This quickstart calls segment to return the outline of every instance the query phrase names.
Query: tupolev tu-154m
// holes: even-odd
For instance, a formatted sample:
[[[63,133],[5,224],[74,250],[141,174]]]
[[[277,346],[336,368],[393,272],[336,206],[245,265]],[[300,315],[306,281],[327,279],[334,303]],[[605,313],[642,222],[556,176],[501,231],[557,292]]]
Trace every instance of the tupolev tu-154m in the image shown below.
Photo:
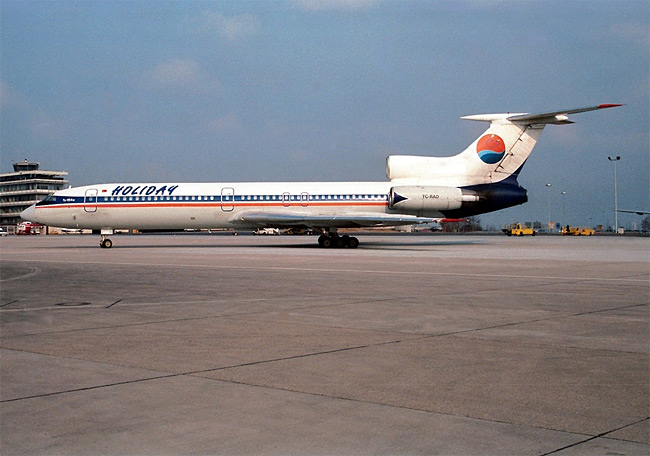
[[[227,228],[238,230],[264,228],[310,228],[321,234],[317,242],[323,247],[358,247],[358,238],[337,234],[338,228],[389,226],[420,224],[448,218],[460,218],[494,211],[525,203],[528,199],[526,190],[518,182],[519,173],[546,125],[562,125],[574,123],[567,117],[572,114],[620,106],[616,104],[601,104],[596,106],[535,114],[517,113],[473,115],[461,117],[468,120],[489,122],[489,128],[460,154],[449,157],[433,157],[398,155],[388,156],[386,166],[388,182],[284,182],[262,183],[123,183],[90,185],[61,190],[21,212],[22,219],[47,225],[75,229],[92,229],[101,235],[100,247],[110,248],[113,242],[107,237],[119,229],[161,230]]]

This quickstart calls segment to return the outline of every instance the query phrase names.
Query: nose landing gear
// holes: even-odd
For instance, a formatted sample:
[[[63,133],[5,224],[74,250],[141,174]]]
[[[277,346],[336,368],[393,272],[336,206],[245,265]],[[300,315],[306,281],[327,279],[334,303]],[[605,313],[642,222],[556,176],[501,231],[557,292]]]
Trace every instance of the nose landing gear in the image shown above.
[[[106,236],[113,234],[113,230],[101,230],[101,234],[100,247],[103,248],[111,248],[113,244],[112,241]]]

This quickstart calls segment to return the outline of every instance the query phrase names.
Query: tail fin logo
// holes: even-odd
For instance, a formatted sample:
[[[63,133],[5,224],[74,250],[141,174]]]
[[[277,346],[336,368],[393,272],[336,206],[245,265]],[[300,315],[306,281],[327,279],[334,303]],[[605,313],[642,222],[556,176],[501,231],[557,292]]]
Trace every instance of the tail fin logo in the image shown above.
[[[491,164],[497,163],[503,158],[505,151],[505,143],[502,138],[494,134],[489,134],[480,138],[477,144],[477,152],[479,157],[484,163]]]

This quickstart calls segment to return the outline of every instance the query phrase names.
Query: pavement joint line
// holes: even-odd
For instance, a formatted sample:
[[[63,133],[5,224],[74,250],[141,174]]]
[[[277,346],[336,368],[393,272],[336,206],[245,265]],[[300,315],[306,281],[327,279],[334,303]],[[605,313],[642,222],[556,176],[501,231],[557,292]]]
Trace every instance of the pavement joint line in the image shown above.
[[[49,397],[59,395],[132,384],[170,378],[186,376],[196,376],[204,380],[221,382],[257,388],[261,388],[326,398],[381,406],[431,414],[436,414],[471,419],[480,421],[554,431],[575,435],[590,436],[588,438],[567,446],[542,454],[541,456],[549,455],[605,436],[610,433],[638,424],[649,419],[650,417],[646,417],[635,422],[602,433],[594,436],[577,432],[505,421],[485,418],[417,408],[394,404],[324,394],[290,389],[231,380],[217,379],[203,377],[197,374],[258,364],[260,362],[254,362],[225,367],[195,371],[162,375],[126,381],[54,392],[18,398],[0,400],[0,403],[6,403]],[[279,361],[315,355],[316,354],[307,354],[291,357],[279,358],[274,361]],[[342,349],[332,350],[321,354],[338,352],[364,347],[348,347]],[[389,341],[379,345],[398,343],[401,341]],[[261,362],[272,362],[270,360]],[[615,440],[628,441],[622,439]]]
[[[143,378],[107,384],[96,385],[73,389],[40,394],[29,396],[0,400],[0,403],[6,403],[15,402],[23,400],[35,399],[48,397],[71,393],[87,391],[118,386],[155,380],[176,377],[184,374],[169,374]],[[82,361],[88,361],[87,359]]]
[[[228,299],[212,299],[210,300],[174,301],[164,302],[154,302],[150,301],[126,303],[122,308],[136,308],[140,306],[173,305],[198,304],[212,304],[232,302]],[[59,310],[63,308],[70,309],[74,307],[58,306],[51,306],[0,310],[0,313],[7,312],[25,312],[47,310]],[[239,300],[241,302],[247,303],[254,302],[285,301],[297,298],[277,297],[279,298],[254,298]],[[107,306],[103,304],[99,304],[84,306],[85,309],[104,309],[109,308],[120,302],[124,302],[123,298],[112,303]],[[297,308],[289,308],[285,310],[299,310],[305,308],[344,305],[343,304],[329,304],[321,306],[305,306]],[[320,297],[314,296],[298,298],[303,301],[321,299]],[[15,300],[0,306],[0,308],[21,301]],[[357,303],[365,302],[362,297],[356,297],[351,299],[359,300]],[[227,314],[223,316],[235,316],[240,314]],[[265,312],[263,311],[251,312],[251,314]],[[345,304],[351,303],[354,304],[356,302],[346,302]],[[241,314],[246,315],[246,313]]]
[[[173,268],[216,269],[247,270],[280,271],[334,273],[381,274],[398,275],[441,276],[460,276],[465,277],[514,279],[551,280],[567,279],[567,276],[548,276],[518,275],[475,273],[443,272],[411,271],[388,270],[338,269],[270,266],[241,266],[206,264],[179,264],[136,262],[111,262],[110,266],[149,266]],[[650,279],[637,279],[618,277],[576,277],[572,280],[581,281],[630,282],[642,282],[650,284]],[[14,261],[25,262],[76,264],[95,264],[106,265],[106,262],[88,261],[39,260],[22,258]]]
[[[568,318],[596,313],[607,312],[650,305],[647,302],[597,310],[570,314],[552,315],[541,318],[504,323],[497,325],[433,334],[411,333],[407,332],[374,330],[368,332],[387,332],[413,336],[406,339],[410,341],[463,334],[525,324],[564,318]],[[259,310],[255,312],[196,317],[192,317],[144,322],[84,328],[80,328],[57,331],[6,336],[7,340],[19,337],[26,337],[97,330],[159,324],[208,319],[239,318],[268,313],[274,313],[278,311]],[[350,304],[359,304],[360,302],[324,304],[319,306],[305,306],[284,309],[281,311],[292,311],[318,308],[333,307]],[[350,330],[351,328],[310,323],[309,326],[325,327],[333,329]],[[366,348],[372,346],[384,345],[391,342],[383,342],[376,344],[368,344],[357,348]],[[386,298],[373,300],[378,302],[390,300]],[[4,336],[0,336],[0,340],[4,339]]]
[[[118,303],[123,301],[123,299],[119,299],[105,307],[106,309],[110,308],[115,305],[118,304]]]
[[[591,436],[587,434],[575,431],[571,431],[549,427],[545,427],[496,419],[492,419],[464,414],[457,414],[436,410],[423,409],[415,407],[361,399],[342,396],[330,395],[319,393],[281,387],[251,383],[233,380],[219,379],[199,376],[199,378],[221,382],[258,388],[268,389],[325,398],[359,403],[399,409],[429,414],[433,414],[463,418],[486,422],[538,429],[580,436]],[[592,440],[590,438],[584,441]],[[618,439],[623,441],[627,440]]]
[[[646,306],[650,305],[646,303],[642,303],[640,304],[635,304],[593,311],[582,312],[570,314],[552,315],[546,317],[522,321],[505,323],[486,327],[469,329],[433,335],[428,335],[424,337],[436,337],[482,331],[486,330],[518,325],[565,318],[570,318],[589,314],[593,313],[606,312],[630,308]]]
[[[646,306],[650,306],[650,303],[640,303],[617,307],[604,309],[599,309],[581,312],[571,316],[579,316],[599,313],[625,309]]]
[[[274,390],[325,398],[380,406],[424,413],[458,417],[487,422],[555,431],[575,435],[590,435],[576,432],[537,426],[486,418],[455,414],[388,403],[364,400],[340,396],[336,396],[265,385],[261,385],[232,380],[216,379],[203,377],[197,374],[240,367],[256,363],[248,363],[240,365],[191,372],[175,373],[144,378],[67,390],[4,400],[0,400],[0,403],[10,403],[24,400],[45,398],[60,395],[133,384],[184,376],[194,376],[205,380],[244,386]],[[600,437],[600,435],[591,437],[568,447],[574,446]],[[345,349],[334,350],[329,352],[351,350],[359,347],[350,347]],[[619,429],[636,424],[636,422],[622,427]],[[290,357],[278,359],[278,361],[292,358]],[[616,431],[616,429],[603,433],[605,434]],[[554,450],[547,455],[561,450]],[[396,341],[386,343],[400,343]]]
[[[571,431],[528,425],[500,420],[489,419],[467,415],[461,415],[431,410],[421,409],[394,404],[356,399],[290,389],[231,380],[215,379],[199,376],[201,374],[269,363],[329,354],[400,343],[454,334],[482,330],[480,328],[470,330],[434,335],[426,335],[419,337],[380,342],[373,344],[367,344],[324,351],[258,361],[214,368],[161,375],[150,377],[68,390],[10,399],[0,401],[0,403],[7,403],[21,400],[41,398],[64,394],[79,392],[169,378],[188,376],[196,376],[203,379],[228,383],[309,395],[328,398],[383,406],[434,414],[439,414],[473,419],[481,421],[536,428],[577,435],[590,435]],[[596,435],[567,446],[542,454],[549,455],[582,444],[616,431],[642,422],[649,419],[649,416],[635,422]],[[493,327],[508,326],[517,323],[504,324]]]
[[[0,340],[21,337],[41,336],[46,335],[108,329],[155,324],[159,324],[208,319],[233,318],[238,318],[268,313],[286,312],[300,310],[341,306],[349,304],[358,304],[364,302],[361,298],[355,298],[355,302],[335,303],[312,306],[303,306],[278,310],[259,310],[251,312],[245,312],[182,318],[150,321],[92,327],[67,329],[56,331],[33,333],[5,336],[0,336]],[[9,309],[1,312],[32,311],[41,310],[75,309],[78,307],[53,306],[48,307],[29,309]],[[93,305],[95,306],[83,306],[83,309],[105,309],[105,306]],[[383,332],[402,333],[398,331],[380,331]],[[342,327],[338,329],[350,330],[352,328],[346,328]],[[367,332],[375,332],[378,330],[364,330]],[[309,324],[309,325],[322,327],[322,325]],[[329,326],[331,329],[336,327]],[[204,302],[212,302],[210,301],[201,301]],[[390,299],[386,298],[384,301]],[[259,322],[261,320],[254,320]]]
[[[254,365],[300,358],[340,352],[378,345],[382,345],[399,343],[403,340],[386,341],[378,344],[368,344],[361,346],[346,347],[319,352],[302,354],[286,357],[270,359],[213,368],[160,375],[144,378],[86,387],[48,393],[4,400],[0,400],[0,403],[15,402],[15,401],[39,398],[57,395],[91,390],[135,383],[153,380],[184,376],[191,376],[199,374]],[[69,358],[90,362],[94,361],[81,358]],[[122,366],[132,368],[139,368],[136,366]],[[59,356],[61,358],[67,358],[69,357]],[[120,365],[118,364],[108,363],[114,365]]]
[[[650,419],[650,417],[645,417],[632,423],[627,424],[622,426],[599,434],[563,447],[554,450],[546,453],[541,454],[540,456],[546,456],[557,453],[564,450],[583,444],[596,439],[605,437],[606,435],[631,426],[641,423]],[[629,440],[617,439],[613,439],[616,440],[628,441]]]

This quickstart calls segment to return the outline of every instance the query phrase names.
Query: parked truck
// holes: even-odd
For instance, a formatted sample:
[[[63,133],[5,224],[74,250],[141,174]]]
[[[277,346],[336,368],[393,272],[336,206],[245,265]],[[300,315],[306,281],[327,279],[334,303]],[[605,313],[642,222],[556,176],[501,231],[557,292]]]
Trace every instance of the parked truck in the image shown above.
[[[561,233],[562,235],[583,236],[590,236],[594,235],[595,231],[591,228],[583,227],[571,227],[568,225],[563,227]]]
[[[529,235],[534,236],[539,233],[531,227],[526,227],[519,223],[515,223],[508,226],[502,230],[507,236],[522,236]]]

